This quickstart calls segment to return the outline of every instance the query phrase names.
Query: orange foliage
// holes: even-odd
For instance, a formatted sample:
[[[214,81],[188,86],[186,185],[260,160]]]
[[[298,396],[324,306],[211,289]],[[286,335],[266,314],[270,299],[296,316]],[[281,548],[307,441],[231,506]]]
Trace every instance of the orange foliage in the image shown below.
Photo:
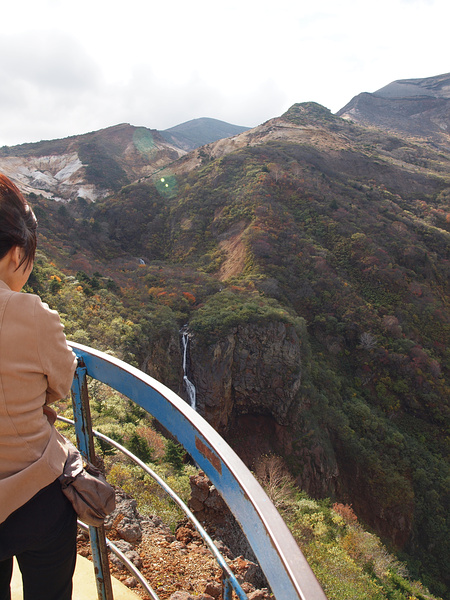
[[[138,436],[144,438],[147,442],[149,446],[153,451],[153,455],[152,453],[154,459],[163,459],[165,452],[165,447],[166,449],[164,438],[150,427],[142,426],[136,428],[136,432]]]
[[[150,289],[149,287],[148,293],[149,295],[156,296],[160,294],[160,293],[164,291],[164,288],[160,287],[151,287]]]
[[[351,524],[357,522],[357,516],[351,507],[351,505],[339,503],[335,503],[332,507],[333,510],[342,517],[347,524]]]
[[[196,299],[194,295],[189,292],[183,292],[183,296],[191,303],[195,303]]]

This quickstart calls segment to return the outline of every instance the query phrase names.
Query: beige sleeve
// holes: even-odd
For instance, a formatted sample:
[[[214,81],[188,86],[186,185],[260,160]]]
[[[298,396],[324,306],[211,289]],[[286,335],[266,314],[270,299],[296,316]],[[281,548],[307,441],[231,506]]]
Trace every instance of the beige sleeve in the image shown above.
[[[63,330],[63,326],[56,311],[49,309],[48,305],[43,303],[38,299],[35,306],[35,323],[37,332],[38,348],[38,352],[43,371],[47,378],[47,382],[46,405],[63,398],[69,393],[71,386],[77,362],[75,355],[68,346]]]

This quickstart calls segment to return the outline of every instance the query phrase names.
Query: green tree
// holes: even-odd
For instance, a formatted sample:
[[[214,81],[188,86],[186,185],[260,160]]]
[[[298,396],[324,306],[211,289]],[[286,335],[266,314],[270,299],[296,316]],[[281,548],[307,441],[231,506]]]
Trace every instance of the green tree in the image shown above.
[[[153,452],[146,439],[140,436],[135,432],[131,437],[127,445],[128,449],[141,460],[146,463],[151,461]]]
[[[166,444],[165,459],[174,469],[177,474],[183,469],[183,461],[185,452],[182,446],[173,441],[169,439]]]

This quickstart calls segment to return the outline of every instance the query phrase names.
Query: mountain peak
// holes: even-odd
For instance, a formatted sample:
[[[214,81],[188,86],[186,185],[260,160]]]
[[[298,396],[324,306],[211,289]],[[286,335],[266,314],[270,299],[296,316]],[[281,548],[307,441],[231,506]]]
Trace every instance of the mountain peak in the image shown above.
[[[450,73],[424,78],[397,80],[385,86],[374,92],[375,96],[386,98],[402,98],[418,96],[428,96],[436,98],[445,98],[450,99]]]
[[[288,121],[293,124],[302,127],[313,127],[326,128],[330,131],[335,131],[341,128],[345,123],[335,115],[327,108],[315,102],[309,102],[297,103],[290,107],[281,117],[284,121]]]
[[[209,143],[233,136],[248,130],[248,127],[239,126],[215,119],[206,117],[202,117],[188,121],[165,130],[159,132],[165,140],[187,151],[192,150]]]
[[[336,113],[340,117],[351,120],[365,126],[374,126],[397,134],[411,136],[415,138],[423,138],[448,148],[450,144],[450,73],[419,79],[408,79],[395,81],[373,93],[362,93],[353,98],[346,106]]]

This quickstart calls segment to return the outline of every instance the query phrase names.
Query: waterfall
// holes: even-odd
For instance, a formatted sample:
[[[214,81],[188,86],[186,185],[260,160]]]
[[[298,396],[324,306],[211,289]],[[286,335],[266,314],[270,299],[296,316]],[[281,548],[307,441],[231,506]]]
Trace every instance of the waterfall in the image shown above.
[[[189,401],[191,407],[196,411],[196,389],[193,383],[188,379],[187,372],[187,355],[188,351],[189,337],[187,332],[184,328],[181,330],[183,349],[183,378]]]

